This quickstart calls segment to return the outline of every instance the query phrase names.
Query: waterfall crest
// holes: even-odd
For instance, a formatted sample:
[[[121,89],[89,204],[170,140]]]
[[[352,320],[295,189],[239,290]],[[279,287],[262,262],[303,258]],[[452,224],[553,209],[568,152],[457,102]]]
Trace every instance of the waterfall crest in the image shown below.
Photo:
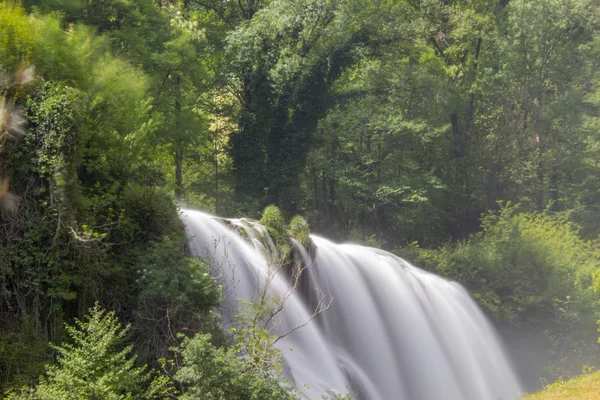
[[[293,251],[304,267],[297,285],[290,282],[290,274],[275,265],[275,246],[264,228],[258,223],[242,219],[222,220],[198,211],[184,210],[182,216],[190,241],[190,249],[196,256],[208,258],[213,266],[213,273],[225,288],[225,307],[234,307],[236,300],[255,301],[264,287],[286,301],[277,321],[270,328],[275,335],[287,335],[276,344],[284,353],[287,374],[307,398],[318,399],[351,390],[364,400],[511,400],[520,393],[520,387],[493,327],[462,286],[419,269],[386,251],[349,244],[338,245],[317,236],[310,236],[313,243],[310,254],[296,242]]]

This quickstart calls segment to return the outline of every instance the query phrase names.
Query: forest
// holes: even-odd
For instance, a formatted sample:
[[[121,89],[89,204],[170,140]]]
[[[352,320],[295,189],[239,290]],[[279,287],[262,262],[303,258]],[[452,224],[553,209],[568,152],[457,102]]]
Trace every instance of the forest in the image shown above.
[[[191,256],[179,207],[202,210],[217,216],[259,219],[275,240],[283,262],[291,247],[289,236],[309,242],[308,232],[339,242],[351,242],[387,250],[413,264],[464,286],[499,332],[526,391],[600,367],[600,0],[138,0],[0,0],[0,398],[13,399],[294,399],[302,396],[286,378],[277,340],[260,321],[273,305],[259,304],[235,315],[241,329],[222,330],[219,309],[225,295],[212,277],[210,260]]]

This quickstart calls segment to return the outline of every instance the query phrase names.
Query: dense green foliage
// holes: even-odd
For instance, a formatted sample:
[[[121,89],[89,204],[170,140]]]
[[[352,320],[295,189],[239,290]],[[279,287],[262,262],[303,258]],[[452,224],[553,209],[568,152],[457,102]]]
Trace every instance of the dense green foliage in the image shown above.
[[[309,247],[309,225],[319,234],[381,246],[403,255],[421,266],[463,283],[509,339],[529,333],[538,346],[549,377],[577,373],[583,364],[598,364],[597,327],[600,251],[600,3],[596,0],[385,0],[191,0],[180,2],[145,0],[27,0],[19,4],[0,1],[0,394],[42,381],[39,394],[79,371],[68,372],[67,355],[88,348],[70,343],[91,326],[104,324],[113,341],[110,357],[117,357],[134,380],[146,382],[151,369],[162,367],[182,395],[234,398],[284,397],[274,361],[257,367],[240,350],[259,338],[270,348],[267,334],[250,326],[251,335],[223,337],[213,310],[221,298],[204,262],[186,256],[184,233],[174,200],[225,215],[260,217],[284,259],[291,249],[290,236]],[[96,302],[115,314],[95,308],[88,320],[83,317]],[[129,334],[123,335],[118,321],[128,324]],[[118,389],[115,396],[127,396],[129,389]],[[128,355],[132,343],[136,361]]]
[[[594,278],[600,268],[600,247],[597,243],[587,242],[581,239],[572,223],[563,217],[554,216],[548,212],[538,213],[517,213],[517,207],[508,206],[501,209],[499,213],[486,215],[482,220],[482,231],[465,241],[435,249],[421,249],[416,244],[398,251],[416,263],[449,278],[463,283],[472,295],[491,317],[503,325],[514,334],[527,332],[531,340],[531,344],[544,349],[549,353],[536,356],[545,359],[548,377],[576,375],[581,369],[581,365],[597,365],[600,348],[597,341],[596,324],[600,295],[594,291]]]
[[[181,243],[164,236],[161,240],[150,244],[150,248],[140,255],[137,262],[138,284],[140,288],[135,309],[133,328],[137,341],[137,349],[157,359],[168,357],[170,347],[177,345],[176,335],[180,332],[196,332],[200,330],[210,331],[217,321],[216,316],[211,313],[211,309],[219,304],[220,292],[210,277],[207,269],[201,260],[188,257],[181,251]]]
[[[543,318],[540,312],[549,312],[554,297],[563,299],[575,294],[576,290],[593,290],[593,274],[600,265],[600,249],[593,244],[580,239],[570,222],[546,213],[517,213],[515,207],[504,207],[499,213],[486,215],[481,222],[483,230],[466,241],[433,250],[416,248],[412,257],[416,262],[435,270],[439,273],[462,282],[479,302],[496,319],[517,323],[531,318]]]
[[[209,335],[198,335],[186,340],[182,343],[181,354],[184,362],[174,377],[184,385],[183,394],[180,398],[186,400],[201,399],[222,400],[240,400],[251,399],[255,400],[268,399],[294,399],[298,398],[288,387],[280,385],[277,379],[273,379],[273,376],[263,375],[270,371],[261,365],[255,365],[249,368],[249,362],[239,357],[238,347],[222,348],[217,348],[211,343]],[[260,353],[254,355],[260,358]]]

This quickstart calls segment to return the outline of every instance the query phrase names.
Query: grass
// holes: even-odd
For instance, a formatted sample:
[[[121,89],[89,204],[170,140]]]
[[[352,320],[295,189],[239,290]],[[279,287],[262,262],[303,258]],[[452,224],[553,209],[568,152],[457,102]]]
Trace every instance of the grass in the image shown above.
[[[525,396],[522,400],[600,400],[600,372],[594,372],[596,373],[586,374],[568,381],[559,381],[549,386],[542,391],[531,395]]]

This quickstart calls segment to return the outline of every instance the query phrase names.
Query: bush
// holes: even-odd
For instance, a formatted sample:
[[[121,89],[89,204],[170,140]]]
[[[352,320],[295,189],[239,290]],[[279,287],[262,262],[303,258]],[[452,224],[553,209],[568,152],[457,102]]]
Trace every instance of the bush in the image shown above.
[[[554,360],[550,367],[553,377],[580,372],[582,363],[593,363],[595,359],[596,317],[599,295],[594,292],[594,272],[600,270],[600,250],[594,243],[583,241],[578,234],[577,227],[565,219],[546,213],[517,213],[515,207],[504,207],[498,214],[488,214],[482,218],[482,232],[472,236],[468,240],[436,250],[421,249],[414,245],[400,251],[401,255],[405,256],[419,265],[463,284],[488,315],[498,323],[508,326],[512,330],[527,331],[530,338],[538,334],[546,338],[545,348]]]
[[[289,235],[293,237],[300,242],[300,244],[306,248],[310,245],[310,229],[307,222],[303,217],[299,216],[294,216],[290,222],[289,227]]]
[[[490,214],[482,218],[482,232],[472,236],[466,241],[451,245],[447,245],[438,250],[421,249],[414,245],[400,251],[418,264],[463,284],[495,320],[516,323],[553,315],[553,302],[555,298],[565,299],[568,295],[593,290],[593,273],[600,268],[600,251],[591,243],[583,241],[578,235],[576,227],[564,219],[544,213],[516,213],[515,207],[504,207],[498,215]]]
[[[271,375],[272,371],[263,370],[256,368],[252,368],[252,364],[240,358],[235,347],[217,348],[211,342],[210,335],[198,334],[192,338],[184,339],[179,351],[183,359],[183,364],[174,377],[182,384],[182,400],[204,399],[209,400],[233,400],[294,399],[298,398],[290,388],[280,384],[279,374]],[[273,347],[268,347],[267,351],[276,351]]]
[[[182,246],[184,239],[178,241],[168,237],[164,237],[152,244],[139,259],[137,268],[139,292],[137,310],[135,317],[134,330],[138,339],[139,349],[157,359],[170,356],[169,348],[179,343],[175,339],[177,333],[182,332],[191,335],[202,329],[206,331],[211,330],[217,324],[211,310],[219,304],[220,292],[210,277],[203,260],[186,256]]]
[[[279,252],[280,259],[283,260],[288,256],[291,250],[291,242],[287,230],[284,217],[279,209],[274,205],[268,205],[264,211],[260,221],[267,229]]]

